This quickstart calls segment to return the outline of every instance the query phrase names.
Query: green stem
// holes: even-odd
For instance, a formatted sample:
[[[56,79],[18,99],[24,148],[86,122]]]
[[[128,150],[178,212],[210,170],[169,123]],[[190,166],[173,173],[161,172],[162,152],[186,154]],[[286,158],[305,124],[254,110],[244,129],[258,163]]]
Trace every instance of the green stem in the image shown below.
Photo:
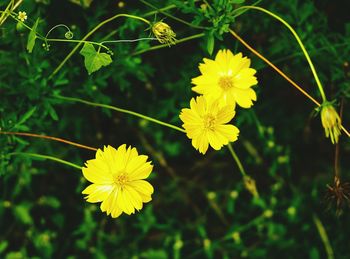
[[[232,143],[228,143],[228,148],[238,167],[242,175],[242,176],[246,176],[247,175],[241,162],[239,158],[235,152],[231,144]]]
[[[329,241],[326,231],[321,221],[318,217],[318,216],[314,214],[313,216],[313,220],[319,233],[319,234],[324,245],[326,250],[327,256],[328,259],[334,259],[334,253]]]
[[[132,56],[142,54],[146,52],[155,50],[167,47],[169,47],[168,44],[161,44],[163,45],[158,45],[151,47],[150,48],[138,51],[131,54]],[[205,35],[205,33],[200,33],[198,34],[192,35],[188,37],[183,38],[175,41],[176,44],[180,43],[194,39],[204,37]]]
[[[109,48],[105,46],[101,43],[96,42],[92,41],[82,40],[64,39],[54,38],[47,38],[46,41],[49,42],[63,42],[80,43],[89,43],[95,45],[96,45],[103,48],[107,50],[109,50]]]
[[[144,0],[141,0],[139,1],[150,7],[156,10],[172,19],[187,25],[188,26],[189,26],[196,29],[208,29],[210,28],[206,27],[195,25],[191,23],[179,18],[172,15],[166,12],[161,9],[159,9],[155,6],[151,4]]]
[[[14,0],[11,0],[9,4],[7,6],[5,10],[3,11],[2,12],[0,19],[0,25],[2,25],[2,24],[10,14],[11,13],[10,8],[11,10],[14,4]]]
[[[84,41],[89,37],[96,31],[101,27],[106,24],[120,17],[125,17],[140,20],[144,22],[149,25],[150,25],[150,22],[147,20],[141,17],[127,14],[117,14],[110,18],[105,20],[100,23],[89,32],[83,37],[82,41]],[[52,79],[52,78],[63,66],[67,61],[78,49],[81,45],[83,43],[79,42],[74,48],[64,59],[56,68],[51,74],[48,79]]]
[[[9,156],[14,155],[21,155],[35,157],[37,158],[50,160],[73,167],[80,170],[82,169],[82,167],[70,162],[54,157],[46,155],[39,154],[33,153],[18,152],[8,153]]]
[[[56,95],[54,97],[64,100],[73,102],[77,102],[82,103],[93,106],[105,108],[113,110],[131,115],[150,121],[158,124],[164,126],[174,129],[181,132],[185,133],[187,132],[183,129],[174,125],[167,123],[161,121],[145,115],[135,112],[125,109],[119,108],[114,106],[103,104],[88,101],[78,98],[68,97],[64,96]]]
[[[12,18],[18,22],[19,22],[26,28],[31,31],[32,31],[32,28],[30,27],[26,24],[20,20],[15,16],[12,14],[16,14],[14,13],[9,15],[12,17],[10,18]],[[36,31],[35,34],[36,32],[36,37],[41,40],[45,41],[46,38],[38,33]]]
[[[317,74],[316,70],[306,49],[300,38],[296,32],[284,19],[277,15],[263,8],[255,6],[243,6],[238,8],[234,11],[238,11],[244,9],[254,9],[265,13],[269,15],[278,20],[289,29],[297,41],[303,52],[306,58],[314,77],[318,87],[320,93],[323,100],[323,102],[327,101],[326,95],[325,95],[323,87]]]

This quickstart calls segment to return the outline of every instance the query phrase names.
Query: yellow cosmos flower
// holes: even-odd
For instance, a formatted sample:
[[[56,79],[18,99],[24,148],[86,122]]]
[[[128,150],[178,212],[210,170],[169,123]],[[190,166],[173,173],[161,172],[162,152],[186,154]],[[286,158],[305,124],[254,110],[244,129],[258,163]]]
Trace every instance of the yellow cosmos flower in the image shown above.
[[[227,123],[231,121],[235,114],[234,110],[231,105],[219,106],[219,101],[209,102],[204,96],[200,96],[195,99],[193,97],[190,102],[190,109],[186,108],[181,110],[180,119],[184,122],[183,126],[189,139],[192,139],[192,144],[200,153],[205,154],[209,145],[218,151],[224,145],[237,140],[239,132],[238,128]]]
[[[95,159],[88,160],[82,170],[85,178],[92,183],[82,193],[87,195],[86,200],[91,203],[102,202],[100,207],[102,211],[115,218],[119,216],[123,212],[129,215],[142,208],[144,203],[151,201],[151,196],[154,190],[151,184],[144,180],[149,176],[153,168],[150,162],[146,162],[148,157],[144,155],[138,155],[136,148],[127,147],[125,144],[116,149],[110,146],[104,147],[104,150],[98,149]]]
[[[236,103],[243,108],[248,108],[252,106],[257,97],[255,91],[250,87],[257,84],[257,78],[254,76],[257,70],[250,68],[250,59],[242,56],[241,52],[235,55],[234,56],[230,50],[219,50],[214,60],[203,58],[204,63],[199,64],[199,69],[202,75],[192,79],[192,83],[196,86],[192,88],[192,90],[213,99],[220,99],[220,103],[235,105]]]

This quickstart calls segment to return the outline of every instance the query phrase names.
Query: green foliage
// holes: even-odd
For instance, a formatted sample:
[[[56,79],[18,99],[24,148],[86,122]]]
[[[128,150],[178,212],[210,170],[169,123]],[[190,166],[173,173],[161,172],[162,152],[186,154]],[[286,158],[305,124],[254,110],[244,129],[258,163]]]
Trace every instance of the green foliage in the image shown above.
[[[97,71],[103,66],[108,66],[112,61],[111,57],[109,54],[105,53],[100,53],[99,50],[97,52],[93,45],[89,43],[85,43],[83,47],[80,52],[80,54],[84,56],[84,63],[89,75]]]
[[[189,1],[171,0],[150,2],[158,9],[168,6],[166,12],[196,27],[191,27],[137,1],[124,1],[124,7],[112,1],[79,1],[84,7],[71,1],[23,1],[15,11],[26,11],[29,19],[24,22],[29,28],[16,29],[17,21],[9,17],[0,25],[0,131],[29,132],[63,138],[98,148],[109,144],[115,146],[125,143],[135,146],[153,161],[154,171],[149,180],[155,188],[154,199],[134,215],[112,219],[100,211],[99,204],[86,203],[81,192],[88,184],[79,170],[52,161],[14,154],[19,153],[36,153],[57,157],[82,166],[86,160],[95,158],[94,152],[52,141],[20,136],[0,135],[0,258],[253,258],[327,258],[327,252],[311,215],[318,215],[327,233],[336,258],[348,258],[348,208],[340,218],[335,215],[334,200],[329,211],[324,196],[327,184],[332,184],[334,173],[334,147],[325,137],[319,119],[312,116],[315,106],[227,33],[230,27],[318,100],[320,96],[304,57],[290,33],[278,22],[257,11],[234,12],[239,6],[257,4],[249,0]],[[224,47],[251,58],[253,68],[258,69],[258,99],[252,110],[238,109],[233,122],[240,130],[239,139],[234,146],[247,172],[255,179],[259,197],[253,197],[246,189],[238,169],[226,148],[218,152],[210,151],[204,156],[198,154],[184,134],[138,118],[108,110],[57,99],[57,95],[71,96],[132,110],[180,126],[179,112],[195,94],[191,91],[191,79],[199,75],[198,64]],[[343,2],[311,1],[288,0],[284,1],[257,1],[259,5],[282,16],[297,30],[315,64],[329,100],[343,101],[343,123],[348,128],[350,124],[349,104],[350,92],[350,25]],[[176,32],[178,40],[204,32],[204,37],[160,48],[157,41],[142,40],[133,42],[108,43],[108,48],[116,54],[112,64],[111,53],[97,47],[100,42],[140,39],[149,37],[146,25],[138,20],[121,18],[104,25],[88,38],[82,49],[75,52],[55,75],[50,75],[78,43],[69,41],[81,39],[98,24],[118,13],[127,13],[141,16],[151,21],[163,20]],[[339,171],[344,182],[349,180],[349,140],[342,134],[339,146]],[[50,33],[50,37],[67,42],[46,41],[37,34],[38,27],[44,36],[55,24],[65,23],[74,35],[73,39],[65,38],[66,31],[61,28]],[[0,10],[4,10],[10,1],[0,1]],[[50,49],[40,47],[50,42]]]
[[[32,51],[35,45],[35,43],[37,36],[36,32],[38,24],[39,24],[39,18],[37,18],[37,19],[30,31],[28,37],[27,45],[27,49],[29,53],[32,53]]]

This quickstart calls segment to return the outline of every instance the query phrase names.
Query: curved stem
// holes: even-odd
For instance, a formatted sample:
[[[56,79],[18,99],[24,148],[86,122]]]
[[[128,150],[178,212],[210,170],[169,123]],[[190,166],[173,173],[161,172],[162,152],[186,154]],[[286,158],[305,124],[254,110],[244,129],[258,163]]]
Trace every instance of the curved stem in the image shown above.
[[[234,11],[238,11],[244,9],[252,9],[260,11],[265,13],[269,15],[278,20],[289,29],[297,41],[303,52],[306,58],[314,77],[316,82],[323,101],[323,102],[327,101],[327,99],[323,89],[323,87],[320,81],[315,68],[311,59],[305,47],[300,38],[296,32],[284,19],[277,15],[263,8],[255,6],[243,6],[238,8]]]
[[[70,28],[64,24],[59,24],[57,25],[56,25],[49,30],[46,35],[45,38],[47,38],[51,32],[57,28],[62,27],[63,27],[68,31],[66,32],[71,32]]]
[[[113,110],[131,115],[150,121],[158,124],[164,126],[174,129],[181,132],[185,133],[185,130],[181,128],[176,126],[153,118],[142,114],[125,109],[119,108],[114,106],[103,104],[88,101],[78,98],[68,97],[64,96],[56,95],[54,97],[64,100],[70,101],[73,102],[77,102],[82,103],[93,106],[105,108]]]
[[[162,45],[158,45],[151,47],[150,48],[138,51],[131,54],[132,56],[142,54],[146,52],[155,50],[167,47],[169,47],[168,44],[160,44]],[[188,37],[180,39],[181,40],[175,40],[175,44],[181,43],[187,41],[198,38],[204,37],[205,35],[205,33],[200,33],[198,34],[192,35]]]
[[[231,144],[232,143],[228,143],[228,148],[238,167],[243,177],[247,175],[241,162],[239,158],[235,152]]]
[[[140,20],[144,22],[149,25],[150,25],[150,22],[147,20],[141,17],[127,14],[117,14],[110,18],[105,20],[100,23],[89,32],[83,37],[82,41],[84,41],[89,37],[96,31],[101,27],[106,24],[120,17],[125,17]],[[83,43],[78,43],[74,48],[64,59],[56,68],[51,74],[48,79],[52,79],[52,78],[63,66],[67,61],[78,49],[81,45]]]
[[[49,136],[36,134],[32,133],[20,132],[8,132],[0,131],[0,134],[7,135],[13,135],[22,136],[33,137],[38,138],[51,140],[56,141],[74,146],[90,150],[97,151],[97,149],[96,148],[84,145],[74,142],[70,141],[60,138]]]
[[[291,79],[283,72],[271,62],[256,50],[246,42],[237,34],[231,29],[230,28],[230,33],[247,48],[253,53],[261,59],[271,67],[285,79],[290,83],[298,90],[319,107],[322,105],[312,97],[301,87],[295,82]],[[348,137],[350,137],[350,133],[342,124],[341,128],[345,133]]]
[[[6,154],[10,156],[15,155],[21,155],[35,157],[37,158],[50,160],[63,164],[73,167],[80,170],[82,169],[82,167],[73,163],[67,161],[54,157],[46,155],[38,154],[34,153],[18,152],[14,152],[12,153]]]

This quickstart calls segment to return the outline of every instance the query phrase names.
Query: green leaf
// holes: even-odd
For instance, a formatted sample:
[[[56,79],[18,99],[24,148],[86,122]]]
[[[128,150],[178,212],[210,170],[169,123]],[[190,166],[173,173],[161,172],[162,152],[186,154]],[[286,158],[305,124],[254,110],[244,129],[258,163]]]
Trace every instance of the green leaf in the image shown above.
[[[110,54],[97,52],[94,47],[91,43],[85,43],[83,47],[80,52],[81,55],[84,56],[84,63],[89,75],[98,70],[103,66],[108,66],[112,61]]]
[[[212,55],[214,49],[215,41],[214,35],[211,31],[211,33],[209,33],[207,40],[207,50],[210,56],[211,55]]]
[[[17,219],[24,224],[26,224],[31,225],[33,222],[33,220],[30,214],[31,205],[22,203],[24,204],[22,204],[19,205],[14,208],[14,214]]]
[[[34,47],[36,38],[36,30],[39,22],[39,18],[38,17],[35,23],[32,28],[32,29],[29,34],[27,44],[27,49],[29,53],[31,53]]]
[[[240,4],[245,2],[245,0],[231,0],[230,3],[233,4]]]
[[[22,124],[26,122],[34,113],[36,111],[36,107],[34,107],[32,108],[24,114],[16,124],[15,124],[13,128],[17,128]]]

